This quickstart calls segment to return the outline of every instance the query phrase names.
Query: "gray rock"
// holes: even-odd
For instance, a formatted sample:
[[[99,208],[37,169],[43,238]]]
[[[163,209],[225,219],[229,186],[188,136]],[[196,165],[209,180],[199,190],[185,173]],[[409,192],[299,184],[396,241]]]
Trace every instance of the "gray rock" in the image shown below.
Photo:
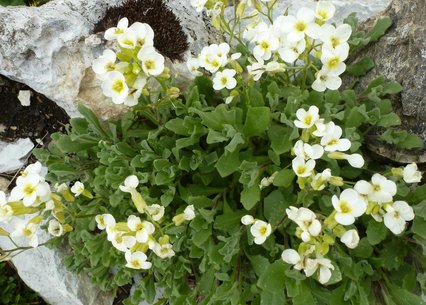
[[[26,156],[30,154],[30,153],[34,147],[34,145],[30,139],[26,138],[27,139],[19,139],[12,143],[7,143],[0,140],[0,173],[5,173],[15,171],[21,168],[25,164],[26,160],[24,160]]]
[[[53,0],[40,7],[0,7],[0,70],[0,74],[28,85],[36,91],[45,95],[67,111],[70,116],[77,116],[76,105],[78,101],[83,101],[99,115],[104,118],[111,117],[118,114],[124,107],[113,105],[109,99],[105,98],[100,90],[100,83],[95,78],[91,70],[91,64],[94,58],[100,55],[105,47],[104,43],[99,36],[90,36],[95,24],[104,16],[108,7],[119,4],[123,0]],[[202,46],[209,42],[209,29],[205,22],[191,6],[189,0],[166,1],[166,5],[176,14],[181,21],[182,28],[187,35],[191,51],[198,52]],[[173,71],[189,76],[182,64],[176,64]]]
[[[64,266],[63,259],[65,254],[65,250],[54,250],[44,247],[40,247],[25,251],[13,258],[12,262],[16,268],[19,275],[24,282],[41,296],[48,304],[55,305],[112,305],[114,298],[111,294],[103,292],[93,286],[89,277],[84,274],[77,275],[67,270]],[[14,249],[13,245],[6,237],[0,237],[0,248],[5,249]],[[50,238],[46,232],[39,230],[38,237],[40,242],[44,242]],[[12,228],[2,225],[7,230]]]
[[[362,81],[361,86],[365,85],[377,75],[381,74],[389,79],[398,81],[404,88],[399,101],[402,114],[407,117],[407,123],[409,127],[420,135],[426,140],[426,28],[426,2],[423,0],[394,0],[390,6],[383,14],[392,18],[394,24],[387,34],[376,43],[365,50],[358,56],[367,56],[371,57],[375,60],[376,66]],[[375,21],[370,21],[363,26],[368,27],[372,25]]]

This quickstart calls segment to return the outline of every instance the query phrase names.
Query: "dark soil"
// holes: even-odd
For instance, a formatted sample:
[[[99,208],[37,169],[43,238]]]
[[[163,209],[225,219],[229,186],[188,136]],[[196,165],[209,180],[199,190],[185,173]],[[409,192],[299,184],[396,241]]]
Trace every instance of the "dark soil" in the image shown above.
[[[187,37],[181,27],[178,18],[165,5],[162,0],[128,0],[121,5],[109,8],[106,13],[104,18],[98,22],[93,31],[95,33],[103,32],[112,27],[116,27],[119,20],[124,17],[127,17],[130,25],[135,22],[140,22],[149,24],[152,28],[154,32],[154,46],[161,54],[172,60],[182,60],[184,52],[188,49]]]
[[[27,86],[0,76],[0,140],[7,142],[11,142],[19,138],[30,138],[36,146],[41,139],[43,143],[49,142],[51,133],[64,130],[64,125],[68,123],[69,118],[65,111],[50,100],[44,96],[32,90]],[[22,106],[20,102],[17,98],[20,90],[28,90],[32,91],[31,103],[30,106]]]

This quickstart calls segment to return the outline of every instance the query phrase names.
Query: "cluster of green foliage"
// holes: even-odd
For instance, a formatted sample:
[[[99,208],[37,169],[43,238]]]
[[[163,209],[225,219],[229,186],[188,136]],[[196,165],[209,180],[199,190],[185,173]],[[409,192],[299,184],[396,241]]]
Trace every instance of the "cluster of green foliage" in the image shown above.
[[[36,293],[27,287],[21,281],[16,273],[5,261],[0,264],[0,303],[4,305],[11,305],[34,304],[45,304],[44,300],[41,300],[37,293]]]
[[[72,118],[66,134],[54,134],[48,148],[34,152],[37,158],[49,168],[48,180],[52,183],[80,181],[95,195],[94,199],[79,197],[68,206],[74,230],[64,237],[72,249],[65,263],[72,271],[88,273],[102,289],[116,292],[119,286],[134,284],[135,289],[124,304],[137,304],[143,299],[153,303],[159,288],[164,292],[156,304],[328,304],[399,304],[416,305],[425,304],[419,296],[425,288],[426,220],[426,186],[419,187],[414,191],[399,181],[396,200],[404,199],[414,207],[416,216],[413,223],[401,237],[395,237],[383,224],[362,216],[356,225],[361,238],[358,247],[352,250],[337,243],[330,248],[328,256],[335,264],[330,281],[324,286],[283,262],[280,257],[283,250],[299,243],[294,233],[296,226],[287,217],[285,210],[291,205],[308,207],[326,216],[332,212],[331,198],[339,189],[332,186],[329,191],[314,191],[308,188],[299,189],[291,165],[291,149],[301,133],[293,124],[296,110],[314,105],[320,109],[321,117],[342,126],[345,136],[352,142],[351,153],[360,152],[367,133],[373,128],[387,129],[380,136],[381,140],[407,148],[421,147],[423,143],[417,137],[392,129],[401,122],[393,111],[389,95],[399,93],[402,86],[379,77],[358,95],[352,88],[339,91],[316,92],[295,85],[281,78],[269,76],[244,88],[235,107],[227,107],[213,89],[211,79],[201,76],[178,98],[160,94],[157,101],[144,96],[137,105],[121,117],[102,122],[88,109],[81,105],[79,109],[84,118]],[[149,257],[154,267],[142,272],[126,268],[124,256],[110,244],[105,233],[97,230],[94,215],[110,213],[120,222],[137,213],[129,195],[118,189],[128,175],[137,175],[142,186],[138,188],[148,204],[160,204],[166,208],[166,218],[171,218],[189,204],[196,208],[196,217],[188,224],[165,229],[176,255],[168,260],[153,255]],[[382,171],[382,165],[370,162],[361,170],[324,156],[318,163],[346,181],[370,180],[371,172]],[[240,222],[241,217],[249,213],[271,224],[275,232],[261,246],[253,244],[253,237]],[[353,49],[378,39],[389,26],[385,19],[370,33],[355,33],[350,42]],[[348,67],[348,72],[357,76],[364,75],[372,66],[371,60],[364,59]],[[278,171],[272,186],[260,190],[259,185],[261,179]],[[356,19],[352,16],[346,22],[351,23]],[[308,74],[308,82],[315,77]]]

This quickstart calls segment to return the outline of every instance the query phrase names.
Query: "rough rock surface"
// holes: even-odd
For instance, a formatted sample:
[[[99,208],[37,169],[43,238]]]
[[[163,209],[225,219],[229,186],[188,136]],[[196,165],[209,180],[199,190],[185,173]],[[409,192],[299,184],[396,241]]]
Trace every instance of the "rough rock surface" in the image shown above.
[[[30,288],[39,293],[42,298],[49,304],[54,305],[112,305],[114,297],[95,288],[93,286],[89,277],[83,274],[77,275],[67,270],[63,265],[64,252],[43,247],[28,250],[13,258],[12,261],[16,268],[20,277]],[[15,248],[7,238],[0,238],[0,248],[7,249]],[[50,237],[42,230],[38,233],[39,241],[47,241]]]
[[[112,116],[124,108],[115,106],[100,93],[99,82],[95,79],[90,67],[92,60],[101,54],[105,46],[99,36],[90,34],[95,25],[104,15],[108,7],[120,4],[122,0],[53,0],[40,7],[0,7],[0,60],[0,74],[28,85],[36,91],[45,95],[56,102],[72,116],[77,116],[76,106],[77,100],[82,100],[97,113],[104,118]],[[196,52],[209,41],[208,28],[203,19],[191,8],[189,0],[172,0],[165,3],[180,19],[183,30],[187,35],[191,51]],[[177,65],[175,70],[182,71],[182,65]]]
[[[399,82],[403,86],[403,90],[400,96],[393,102],[396,109],[403,117],[403,127],[419,135],[426,143],[426,18],[426,0],[394,0],[390,6],[383,14],[391,17],[393,21],[393,25],[386,35],[377,42],[359,54],[359,57],[367,56],[374,59],[376,66],[369,74],[362,78],[359,87],[364,87],[373,79],[378,75],[383,75],[387,78]],[[374,23],[373,19],[363,26],[368,27]]]

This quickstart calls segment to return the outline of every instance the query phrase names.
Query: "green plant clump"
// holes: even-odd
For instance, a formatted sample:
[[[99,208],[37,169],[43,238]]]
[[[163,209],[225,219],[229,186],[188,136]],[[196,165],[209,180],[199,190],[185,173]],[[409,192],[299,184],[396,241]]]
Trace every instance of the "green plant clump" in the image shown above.
[[[3,252],[4,257],[39,244],[33,232],[44,226],[54,238],[46,245],[54,245],[63,239],[72,249],[64,262],[72,271],[88,273],[101,289],[116,292],[120,286],[133,285],[132,292],[124,304],[137,304],[142,300],[157,304],[332,304],[401,304],[414,305],[425,304],[420,296],[425,290],[426,216],[426,186],[417,186],[422,177],[415,164],[394,168],[374,162],[363,149],[366,135],[375,129],[379,139],[406,149],[420,148],[424,145],[418,137],[395,129],[401,121],[393,111],[389,96],[401,92],[401,86],[380,76],[359,92],[350,87],[342,88],[342,72],[361,77],[374,67],[374,62],[367,58],[346,66],[344,62],[348,56],[380,38],[390,26],[390,18],[381,19],[369,33],[356,31],[356,17],[352,14],[338,27],[329,23],[335,7],[320,1],[315,12],[304,7],[294,17],[286,13],[273,20],[274,1],[239,1],[231,20],[225,19],[223,2],[196,3],[199,10],[208,9],[225,42],[205,47],[199,56],[188,60],[188,67],[194,75],[193,83],[181,92],[164,63],[164,58],[152,47],[153,33],[148,25],[140,23],[129,24],[125,18],[105,33],[106,39],[116,41],[117,50],[107,50],[92,65],[102,82],[104,93],[115,103],[130,106],[129,112],[117,118],[101,122],[85,105],[78,106],[83,117],[72,119],[65,134],[54,134],[48,148],[36,150],[35,155],[48,169],[47,175],[40,163],[30,166],[23,172],[9,198],[0,199],[0,217],[7,218],[31,214],[28,222],[20,224],[14,232],[0,231],[11,239],[26,238],[27,244]]]

